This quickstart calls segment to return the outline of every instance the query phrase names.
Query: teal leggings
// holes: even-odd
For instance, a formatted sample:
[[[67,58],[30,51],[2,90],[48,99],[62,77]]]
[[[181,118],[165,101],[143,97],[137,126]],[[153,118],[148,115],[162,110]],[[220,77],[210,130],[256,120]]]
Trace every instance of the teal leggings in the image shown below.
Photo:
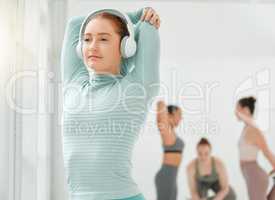
[[[144,196],[141,194],[131,197],[122,199],[116,199],[119,200],[145,200]]]

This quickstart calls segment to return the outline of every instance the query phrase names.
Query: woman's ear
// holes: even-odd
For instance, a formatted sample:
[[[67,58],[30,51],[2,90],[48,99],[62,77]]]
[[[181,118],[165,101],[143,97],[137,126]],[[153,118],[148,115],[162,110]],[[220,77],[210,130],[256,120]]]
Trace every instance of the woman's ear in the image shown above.
[[[244,107],[243,112],[236,111],[236,113],[243,122],[247,124],[252,126],[256,126],[254,119],[251,117],[250,116],[250,112],[248,108],[245,108]],[[247,113],[248,111],[248,115]]]
[[[177,126],[176,125],[176,120],[174,115],[171,116],[172,119],[173,127]]]
[[[172,122],[173,124],[171,117],[171,115],[167,113],[168,117],[168,120],[169,126]]]

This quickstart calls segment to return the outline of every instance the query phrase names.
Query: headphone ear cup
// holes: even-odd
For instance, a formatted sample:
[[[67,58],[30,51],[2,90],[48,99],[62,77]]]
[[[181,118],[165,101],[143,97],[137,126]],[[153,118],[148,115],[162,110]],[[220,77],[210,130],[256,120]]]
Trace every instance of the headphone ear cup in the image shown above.
[[[136,42],[129,37],[130,36],[124,36],[126,37],[122,38],[121,43],[121,49],[120,47],[122,57],[124,58],[128,58],[133,56],[135,54],[136,50]]]
[[[128,37],[129,36],[126,36],[122,38],[120,47],[120,51],[123,58],[127,58],[126,46],[127,44],[126,45]]]
[[[130,38],[129,39],[129,43],[128,43],[130,51],[129,49],[130,52],[129,53],[130,56],[128,57],[131,57],[135,55],[137,47],[136,42],[134,39]]]
[[[81,60],[83,58],[82,53],[81,44],[79,41],[76,47],[76,51],[77,55]]]

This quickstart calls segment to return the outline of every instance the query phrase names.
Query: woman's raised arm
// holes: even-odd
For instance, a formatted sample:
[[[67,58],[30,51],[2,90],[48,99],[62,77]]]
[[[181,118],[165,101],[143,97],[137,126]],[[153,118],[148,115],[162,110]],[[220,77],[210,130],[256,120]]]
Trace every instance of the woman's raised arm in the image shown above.
[[[78,17],[74,17],[70,18],[66,26],[65,33],[63,41],[61,56],[62,81],[65,85],[71,82],[75,82],[76,81],[81,83],[89,78],[89,74],[87,69],[82,60],[78,57],[76,52],[76,48],[79,38],[79,33],[81,25],[85,17],[83,16],[76,16]]]
[[[143,86],[146,93],[148,99],[158,94],[159,88],[159,74],[160,52],[160,38],[158,28],[156,28],[154,24],[149,23],[150,19],[148,18],[149,21],[142,21],[137,18],[141,18],[143,13],[143,8],[134,14],[130,15],[133,20],[132,22],[137,22],[135,28],[135,39],[137,43],[137,51],[135,55],[131,58],[129,58],[129,62],[135,66],[133,70],[130,74],[131,79],[135,80],[135,81]],[[152,14],[152,18],[157,19],[153,16]]]

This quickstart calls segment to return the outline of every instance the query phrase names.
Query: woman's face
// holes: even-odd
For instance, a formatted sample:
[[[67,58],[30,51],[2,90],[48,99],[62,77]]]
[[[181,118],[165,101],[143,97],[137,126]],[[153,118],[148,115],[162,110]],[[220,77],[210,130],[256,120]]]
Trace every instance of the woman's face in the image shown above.
[[[247,107],[243,107],[238,103],[237,102],[236,108],[236,112],[235,111],[236,115],[236,116],[238,120],[242,120],[238,114],[237,113],[239,113],[245,116],[250,116],[250,112],[248,108]]]
[[[209,145],[199,145],[197,148],[198,159],[203,162],[208,160],[209,158],[210,160],[211,154],[211,149]]]
[[[97,73],[107,73],[118,74],[120,71],[121,54],[120,53],[120,35],[116,31],[114,23],[108,19],[98,17],[91,20],[87,25],[84,33],[83,40],[82,53],[83,51],[84,62],[89,68],[93,69]]]
[[[170,123],[173,127],[177,127],[182,119],[182,113],[181,109],[177,109],[173,114],[169,115],[170,117]]]

